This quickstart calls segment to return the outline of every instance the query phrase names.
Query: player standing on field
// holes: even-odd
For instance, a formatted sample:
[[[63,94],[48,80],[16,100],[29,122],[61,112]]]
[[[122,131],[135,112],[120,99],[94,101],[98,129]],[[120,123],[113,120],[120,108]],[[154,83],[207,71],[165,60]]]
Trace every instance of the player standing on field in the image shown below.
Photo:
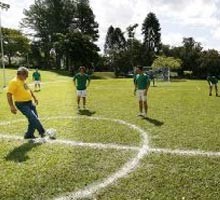
[[[143,67],[137,67],[136,74],[137,72],[137,74],[134,80],[135,86],[136,95],[137,95],[139,102],[139,112],[138,116],[142,116],[145,117],[147,116],[148,106],[147,101],[147,97],[148,89],[150,85],[150,80],[148,76],[143,72]]]
[[[83,66],[82,65],[79,69],[79,73],[76,74],[73,79],[74,83],[75,87],[76,85],[77,93],[77,100],[78,110],[80,110],[80,100],[82,97],[83,101],[83,109],[86,109],[86,98],[87,94],[86,90],[90,83],[90,79],[88,75],[85,72],[86,68]]]
[[[35,91],[37,91],[37,86],[39,89],[38,91],[40,91],[40,83],[41,79],[41,75],[36,67],[36,71],[32,74],[33,81],[35,82]]]
[[[212,96],[212,92],[213,84],[215,87],[216,96],[218,96],[218,80],[216,76],[212,75],[213,76],[209,75],[207,78],[207,79],[209,86],[209,96]]]

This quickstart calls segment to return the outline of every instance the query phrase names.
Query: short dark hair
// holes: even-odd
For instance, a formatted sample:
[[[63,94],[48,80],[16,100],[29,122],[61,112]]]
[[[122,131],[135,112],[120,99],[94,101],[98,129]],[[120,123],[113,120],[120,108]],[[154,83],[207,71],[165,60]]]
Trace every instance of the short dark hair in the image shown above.
[[[138,69],[142,71],[143,71],[143,66],[137,66]]]
[[[80,66],[79,69],[80,71],[81,69],[84,70],[84,73],[86,69],[85,66]]]

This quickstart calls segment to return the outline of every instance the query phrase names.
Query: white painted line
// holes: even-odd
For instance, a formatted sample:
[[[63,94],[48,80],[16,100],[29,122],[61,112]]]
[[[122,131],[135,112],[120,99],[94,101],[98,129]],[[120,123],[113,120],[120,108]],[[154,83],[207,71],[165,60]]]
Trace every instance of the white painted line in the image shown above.
[[[101,120],[110,121],[127,126],[129,127],[127,128],[133,129],[139,132],[141,136],[142,140],[142,147],[140,147],[138,152],[134,158],[130,160],[126,163],[117,171],[108,177],[100,181],[98,181],[89,185],[83,189],[79,190],[80,191],[73,192],[61,197],[55,199],[76,199],[81,198],[92,197],[93,194],[106,187],[114,183],[120,179],[126,176],[130,173],[136,169],[139,164],[140,160],[144,157],[144,155],[148,153],[148,148],[149,150],[148,144],[148,140],[147,133],[143,130],[135,125],[126,122],[122,120],[111,119],[107,118],[97,117],[79,117],[67,116],[61,117],[63,116],[59,116],[57,117],[50,117],[46,118],[47,120],[60,119],[66,119],[85,118],[91,120]],[[11,121],[10,124],[15,123],[21,121],[19,120],[17,121]],[[97,147],[98,146],[93,144],[92,147],[96,146]],[[113,147],[111,143],[110,145],[112,147]],[[71,144],[73,144],[72,141]],[[102,145],[101,144],[100,149]],[[91,142],[90,145],[91,147]]]
[[[97,193],[100,190],[113,184],[120,179],[126,176],[135,170],[138,166],[142,158],[150,153],[169,154],[173,155],[188,156],[199,156],[216,157],[220,157],[220,152],[213,152],[207,151],[209,152],[198,150],[183,150],[175,149],[177,150],[158,148],[150,148],[148,145],[148,137],[146,132],[142,129],[135,125],[129,123],[122,120],[113,119],[98,117],[85,117],[63,116],[54,117],[42,118],[43,119],[51,120],[60,119],[68,119],[85,118],[89,120],[102,120],[109,121],[124,125],[131,129],[133,129],[140,133],[142,140],[142,146],[138,147],[122,145],[114,144],[90,143],[66,140],[48,140],[46,141],[52,144],[57,144],[75,146],[86,147],[98,149],[109,149],[124,150],[128,150],[137,151],[136,156],[123,165],[119,170],[112,174],[108,177],[102,180],[92,183],[86,187],[77,191],[75,191],[55,199],[58,200],[68,200],[75,199],[92,198],[93,194]],[[0,139],[20,140],[24,141],[22,137],[8,135],[0,135]],[[0,122],[0,126],[7,125],[20,122],[26,120],[15,120],[17,121],[5,122]]]
[[[47,138],[42,138],[43,141],[43,139],[47,140],[45,142],[52,144],[65,145],[76,147],[78,146],[81,147],[87,147],[95,149],[113,149],[118,150],[135,151],[139,151],[140,149],[140,147],[129,146],[123,145],[114,144],[94,143],[88,143],[76,141],[64,140],[54,139],[56,140],[50,139],[46,137]],[[8,135],[0,133],[0,139],[24,141],[24,142],[28,140],[23,139],[23,137],[17,136]],[[42,139],[40,138],[35,139],[39,141]]]
[[[199,150],[182,150],[176,149],[174,150],[170,149],[154,148],[150,148],[149,151],[153,153],[167,154],[187,156],[196,156],[213,157],[220,157],[220,152],[203,151]]]

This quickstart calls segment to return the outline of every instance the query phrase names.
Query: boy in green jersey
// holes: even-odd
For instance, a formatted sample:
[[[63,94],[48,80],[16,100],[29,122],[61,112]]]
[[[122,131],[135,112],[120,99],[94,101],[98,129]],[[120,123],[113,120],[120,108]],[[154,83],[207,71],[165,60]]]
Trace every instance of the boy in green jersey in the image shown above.
[[[218,96],[218,80],[216,76],[212,75],[213,76],[209,75],[208,75],[207,79],[209,86],[209,96],[212,96],[212,89],[214,84],[215,88],[216,96]]]
[[[35,71],[32,75],[32,77],[35,84],[35,91],[37,91],[37,86],[39,89],[38,90],[40,91],[40,88],[41,76],[37,68],[36,69]]]
[[[83,101],[83,109],[87,108],[86,107],[86,97],[87,95],[86,90],[90,83],[90,79],[88,75],[86,73],[85,75],[85,70],[86,70],[84,66],[81,66],[79,69],[79,73],[76,74],[73,79],[74,83],[75,87],[76,85],[77,93],[77,99],[78,109],[80,109],[80,100],[82,97]]]
[[[148,89],[150,85],[150,81],[149,77],[145,74],[143,72],[143,67],[137,67],[137,71],[136,72],[137,74],[134,80],[135,86],[136,95],[137,95],[139,102],[139,109],[140,113],[137,115],[140,116],[146,117],[148,109],[147,99],[147,95]]]

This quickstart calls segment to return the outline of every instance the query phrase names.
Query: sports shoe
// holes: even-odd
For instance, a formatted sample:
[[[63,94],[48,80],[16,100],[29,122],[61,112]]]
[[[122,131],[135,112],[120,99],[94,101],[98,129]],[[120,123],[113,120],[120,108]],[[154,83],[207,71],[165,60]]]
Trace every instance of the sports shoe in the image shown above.
[[[147,114],[146,113],[142,113],[143,118],[144,117],[147,117]]]
[[[40,138],[43,138],[47,135],[44,133],[39,135],[42,137]]]
[[[138,113],[137,116],[142,116],[142,113]]]
[[[36,138],[33,134],[33,136],[24,136],[24,139],[36,139],[37,137]]]
[[[77,109],[80,110],[80,106],[78,106]]]

